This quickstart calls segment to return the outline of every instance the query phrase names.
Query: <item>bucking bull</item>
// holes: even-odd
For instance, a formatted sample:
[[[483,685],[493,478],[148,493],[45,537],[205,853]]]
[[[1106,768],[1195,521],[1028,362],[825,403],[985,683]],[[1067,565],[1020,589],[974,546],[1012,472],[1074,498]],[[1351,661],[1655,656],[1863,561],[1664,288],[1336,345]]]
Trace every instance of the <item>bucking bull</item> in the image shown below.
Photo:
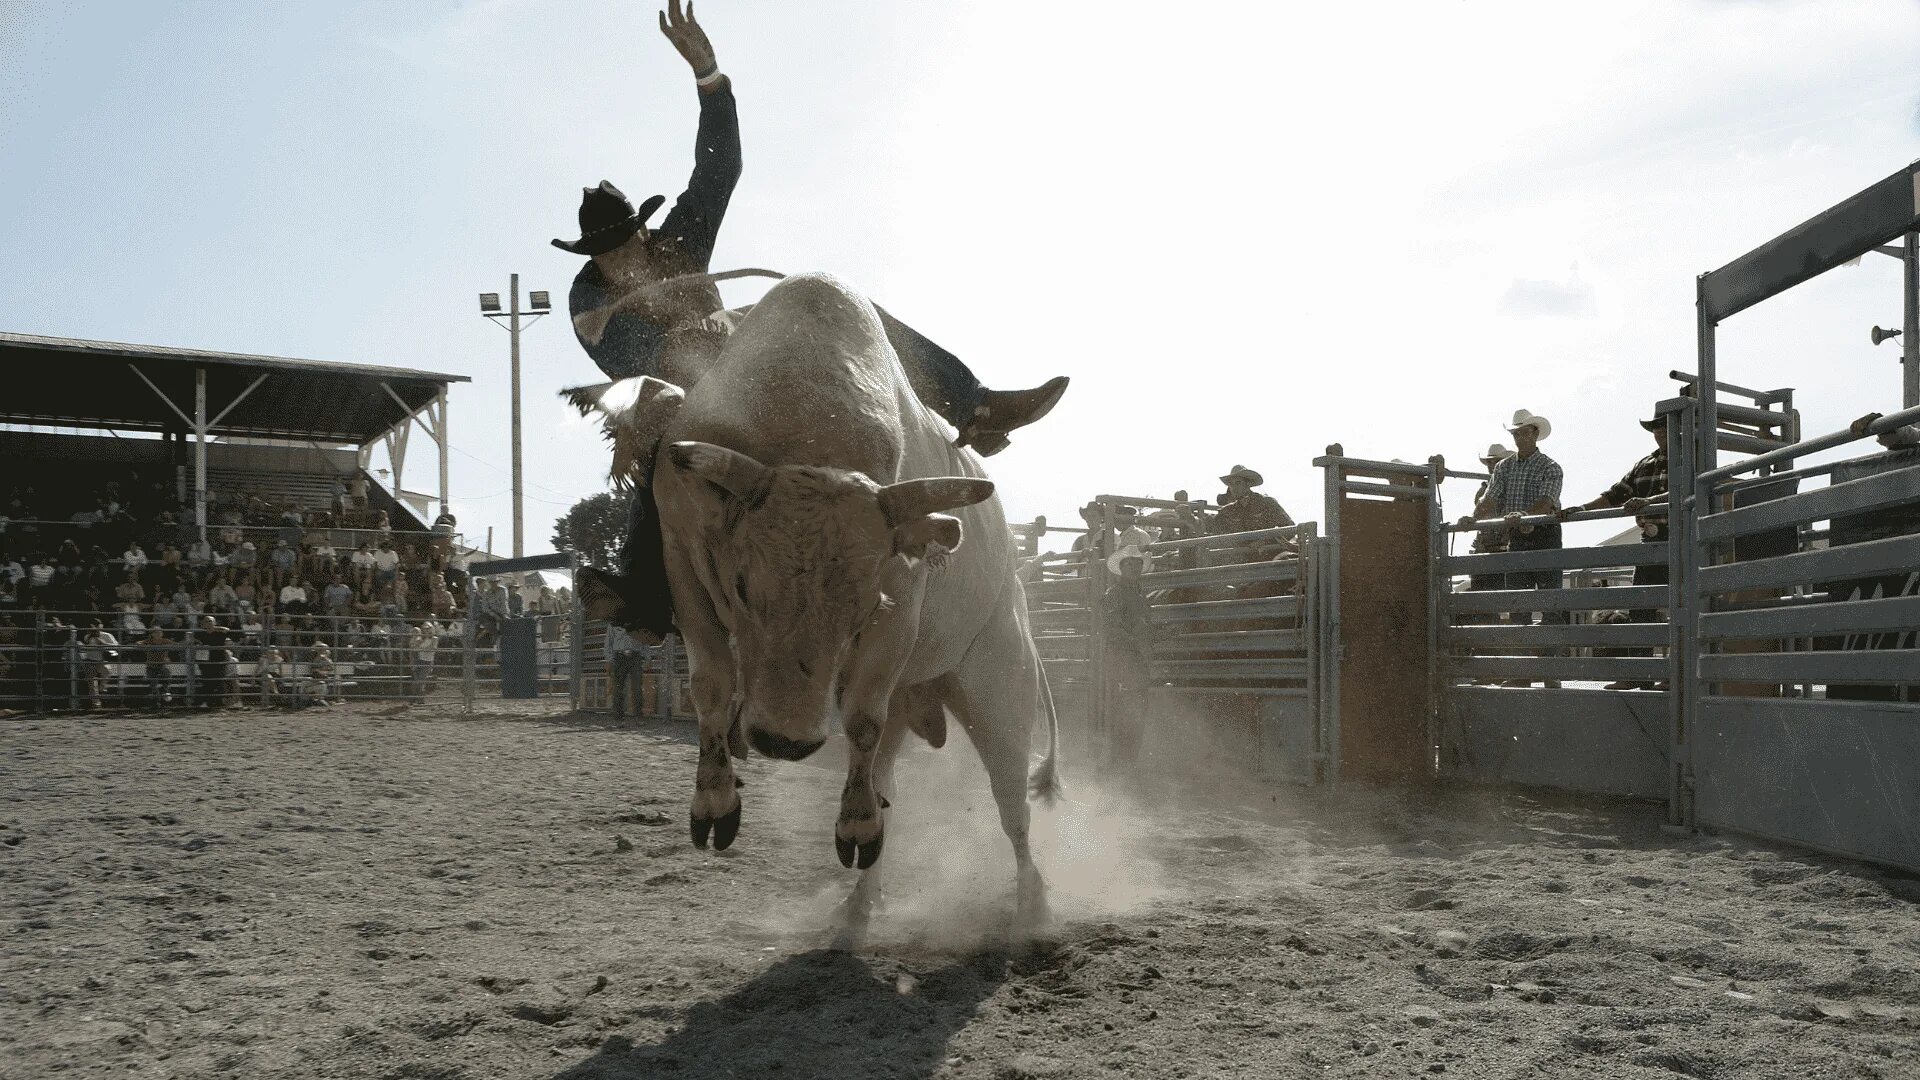
[[[1019,915],[1029,925],[1044,912],[1044,887],[1029,850],[1029,797],[1058,797],[1058,717],[1029,629],[1011,538],[993,486],[975,453],[954,448],[944,423],[919,402],[870,302],[829,275],[785,277],[754,306],[713,363],[686,392],[653,378],[598,396],[621,475],[654,488],[677,627],[687,648],[699,729],[699,758],[690,818],[693,843],[727,849],[743,825],[735,760],[749,746],[769,757],[798,761],[821,747],[837,719],[847,738],[849,760],[834,836],[840,862],[863,871],[844,909],[849,923],[864,923],[878,897],[879,868],[896,753],[908,732],[943,747],[949,713],[966,729],[981,757],[1016,861]],[[1046,757],[1028,774],[1030,730],[1043,712],[1049,725]]]

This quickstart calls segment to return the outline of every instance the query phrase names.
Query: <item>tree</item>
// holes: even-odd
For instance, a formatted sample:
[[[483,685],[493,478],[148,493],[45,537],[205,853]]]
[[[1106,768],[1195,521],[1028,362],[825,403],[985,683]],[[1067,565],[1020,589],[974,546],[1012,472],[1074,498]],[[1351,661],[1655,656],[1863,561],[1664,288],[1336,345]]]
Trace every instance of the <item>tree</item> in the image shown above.
[[[597,494],[578,502],[556,521],[552,541],[556,550],[576,552],[582,564],[606,570],[618,570],[617,558],[625,537],[633,495],[629,490]]]

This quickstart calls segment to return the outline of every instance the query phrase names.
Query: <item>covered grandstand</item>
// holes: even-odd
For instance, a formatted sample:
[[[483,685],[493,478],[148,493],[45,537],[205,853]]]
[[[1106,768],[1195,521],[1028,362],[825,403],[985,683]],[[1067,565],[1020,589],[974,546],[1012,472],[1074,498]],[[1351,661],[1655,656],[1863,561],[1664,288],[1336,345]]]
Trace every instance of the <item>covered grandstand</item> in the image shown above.
[[[58,474],[98,465],[165,469],[203,539],[207,524],[207,491],[223,482],[266,485],[314,510],[330,509],[336,483],[363,490],[372,509],[387,512],[394,528],[425,529],[433,501],[448,510],[447,395],[451,384],[471,381],[464,376],[408,369],[0,332],[0,365],[10,372],[33,372],[33,378],[13,378],[0,410],[8,461],[34,463],[29,473]],[[438,451],[438,498],[403,487],[410,434],[417,425]],[[375,449],[384,446],[392,466],[390,488],[369,471]],[[92,437],[68,433],[77,429],[109,433]]]

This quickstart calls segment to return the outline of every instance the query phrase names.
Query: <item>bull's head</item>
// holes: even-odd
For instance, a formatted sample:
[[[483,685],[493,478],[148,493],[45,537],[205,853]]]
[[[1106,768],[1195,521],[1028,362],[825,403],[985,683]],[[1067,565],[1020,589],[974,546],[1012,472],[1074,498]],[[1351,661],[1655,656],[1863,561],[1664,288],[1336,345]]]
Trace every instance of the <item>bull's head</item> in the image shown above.
[[[725,614],[732,635],[746,736],[758,751],[775,758],[800,759],[819,747],[828,735],[830,711],[856,676],[885,661],[889,642],[863,640],[863,635],[891,606],[887,585],[905,586],[911,564],[955,550],[961,542],[961,521],[941,512],[982,502],[994,492],[990,480],[958,477],[918,479],[882,486],[857,471],[802,465],[767,466],[740,452],[705,443],[679,442],[669,447],[668,458],[679,470],[703,483],[719,524],[703,575],[717,610]]]

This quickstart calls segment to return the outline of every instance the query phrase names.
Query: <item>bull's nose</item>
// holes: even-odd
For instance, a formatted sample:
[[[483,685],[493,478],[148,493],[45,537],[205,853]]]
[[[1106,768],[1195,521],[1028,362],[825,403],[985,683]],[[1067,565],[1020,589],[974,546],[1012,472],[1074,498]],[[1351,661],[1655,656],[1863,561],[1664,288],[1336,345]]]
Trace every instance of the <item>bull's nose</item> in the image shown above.
[[[796,761],[804,759],[824,745],[824,740],[795,740],[779,734],[750,727],[748,734],[749,741],[756,751],[767,757],[783,760]]]

